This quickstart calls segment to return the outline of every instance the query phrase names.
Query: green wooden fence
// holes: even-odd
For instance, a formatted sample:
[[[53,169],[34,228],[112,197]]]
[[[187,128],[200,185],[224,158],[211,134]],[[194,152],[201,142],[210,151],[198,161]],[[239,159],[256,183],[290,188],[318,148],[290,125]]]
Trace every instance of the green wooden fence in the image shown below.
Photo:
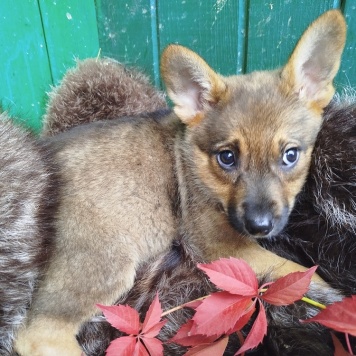
[[[339,8],[344,12],[348,23],[348,38],[341,69],[336,81],[337,87],[356,86],[355,48],[356,44],[356,0],[163,0],[0,0],[0,7],[0,105],[35,131],[39,131],[46,101],[46,93],[52,85],[57,84],[67,69],[75,65],[74,58],[96,57],[98,53],[141,68],[152,77],[152,82],[160,87],[159,58],[161,50],[169,43],[179,43],[194,49],[208,61],[214,69],[223,74],[245,73],[258,69],[274,68],[284,63],[302,32],[311,21],[328,9]]]

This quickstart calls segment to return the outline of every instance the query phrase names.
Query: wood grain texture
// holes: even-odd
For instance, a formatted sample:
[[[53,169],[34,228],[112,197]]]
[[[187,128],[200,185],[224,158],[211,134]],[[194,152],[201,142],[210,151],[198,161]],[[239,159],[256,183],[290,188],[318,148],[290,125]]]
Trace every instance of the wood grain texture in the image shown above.
[[[249,12],[248,25],[247,68],[247,72],[258,70],[273,69],[286,63],[289,56],[303,32],[311,22],[324,12],[329,9],[333,8],[334,0],[322,1],[298,0],[299,1],[287,0],[267,1],[251,0],[248,11]]]
[[[38,6],[37,1],[22,1],[2,0],[0,3],[0,70],[1,74],[0,95],[0,105],[2,109],[7,110],[21,122],[31,127],[38,132],[41,126],[40,118],[42,115],[45,102],[45,91],[49,89],[49,85],[52,81],[51,73],[47,55],[47,51],[44,33],[42,28],[40,12]]]
[[[101,47],[101,55],[111,57],[123,63],[139,67],[152,77],[152,82],[160,88],[159,57],[164,47],[170,43],[180,43],[196,51],[217,71],[224,75],[239,74],[256,70],[277,68],[285,63],[303,31],[315,18],[328,9],[339,8],[344,12],[348,25],[348,37],[340,71],[335,81],[339,92],[346,86],[356,87],[356,68],[355,64],[356,44],[356,0],[350,0],[152,0],[89,0],[77,2],[70,0],[2,0],[0,4],[0,30],[2,34],[0,41],[0,69],[4,79],[0,86],[0,105],[25,121],[26,125],[39,132],[41,126],[41,118],[50,85],[58,83],[67,69],[75,64],[74,58],[96,57]]]
[[[263,69],[273,69],[285,63],[299,38],[307,26],[322,13],[333,8],[341,8],[344,12],[349,25],[348,40],[340,73],[336,80],[337,87],[341,88],[346,85],[356,86],[356,79],[354,65],[356,35],[355,0],[320,0],[316,1],[302,0],[200,0],[196,1],[188,0],[141,0],[121,1],[101,0],[96,2],[98,15],[100,43],[104,54],[117,59],[124,63],[137,65],[150,74],[156,84],[160,83],[158,68],[159,53],[170,43],[178,43],[189,47],[197,52],[216,70],[225,75],[238,74]]]
[[[75,58],[83,58],[97,56],[99,47],[94,1],[75,3],[70,0],[51,1],[43,0],[2,0],[0,4],[0,31],[2,35],[0,41],[0,70],[3,78],[0,88],[1,107],[35,132],[39,132],[42,125],[41,120],[47,98],[46,92],[50,90],[50,86],[57,83],[68,68],[75,66]]]
[[[138,66],[153,77],[155,75],[154,64],[154,43],[157,43],[157,37],[152,40],[152,32],[157,36],[155,29],[156,23],[152,21],[151,4],[150,0],[140,0],[114,1],[100,0],[96,2],[97,10],[100,45],[103,55],[114,58],[123,63]],[[156,76],[157,74],[158,64],[156,62]],[[155,48],[157,52],[157,45]]]
[[[99,42],[95,7],[92,1],[85,1],[75,2],[71,0],[38,0],[41,13],[42,24],[47,46],[48,56],[52,75],[53,83],[57,84],[64,74],[67,69],[74,66],[76,58],[81,59],[97,56],[99,51]]]

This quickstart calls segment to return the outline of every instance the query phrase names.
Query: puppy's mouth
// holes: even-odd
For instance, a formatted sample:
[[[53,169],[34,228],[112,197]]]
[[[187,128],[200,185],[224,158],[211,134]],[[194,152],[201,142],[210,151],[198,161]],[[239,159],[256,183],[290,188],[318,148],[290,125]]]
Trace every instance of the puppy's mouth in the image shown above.
[[[234,207],[228,207],[228,216],[230,224],[240,233],[248,236],[252,238],[270,238],[275,236],[280,233],[287,223],[289,215],[289,210],[286,206],[283,210],[282,214],[278,216],[273,215],[271,211],[258,211],[258,210],[246,213],[242,216],[240,216]]]

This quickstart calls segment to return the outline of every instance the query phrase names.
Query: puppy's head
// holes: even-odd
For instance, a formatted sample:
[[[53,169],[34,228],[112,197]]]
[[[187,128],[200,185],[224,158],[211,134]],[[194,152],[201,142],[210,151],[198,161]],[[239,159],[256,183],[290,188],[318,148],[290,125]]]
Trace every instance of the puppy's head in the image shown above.
[[[301,189],[308,171],[313,146],[321,124],[323,110],[330,101],[334,93],[332,82],[338,70],[345,41],[346,25],[340,12],[333,10],[324,14],[311,25],[302,36],[285,67],[275,71],[257,72],[241,76],[223,77],[216,73],[195,53],[181,46],[171,45],[163,53],[161,67],[168,94],[174,103],[174,111],[186,126],[185,142],[183,146],[184,157],[190,168],[191,180],[200,194],[205,196],[206,200],[223,208],[231,223],[239,232],[256,237],[272,236],[280,232],[286,223],[297,194]]]

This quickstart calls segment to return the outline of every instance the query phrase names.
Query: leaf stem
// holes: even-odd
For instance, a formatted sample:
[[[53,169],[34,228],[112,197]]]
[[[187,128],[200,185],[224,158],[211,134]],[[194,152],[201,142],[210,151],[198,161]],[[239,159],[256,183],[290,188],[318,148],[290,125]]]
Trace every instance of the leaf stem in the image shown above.
[[[302,297],[301,300],[309,304],[319,308],[320,309],[326,309],[326,306],[325,305],[311,299],[307,297]]]
[[[349,334],[347,333],[345,333],[345,337],[347,346],[348,348],[348,352],[351,354],[349,355],[354,355],[353,352],[350,342],[349,338]]]
[[[191,303],[192,303],[203,300],[210,296],[210,294],[205,296],[204,296],[188,302],[184,304],[178,306],[170,309],[162,313],[161,316],[162,317],[169,314],[173,312],[181,309],[187,306]]]

